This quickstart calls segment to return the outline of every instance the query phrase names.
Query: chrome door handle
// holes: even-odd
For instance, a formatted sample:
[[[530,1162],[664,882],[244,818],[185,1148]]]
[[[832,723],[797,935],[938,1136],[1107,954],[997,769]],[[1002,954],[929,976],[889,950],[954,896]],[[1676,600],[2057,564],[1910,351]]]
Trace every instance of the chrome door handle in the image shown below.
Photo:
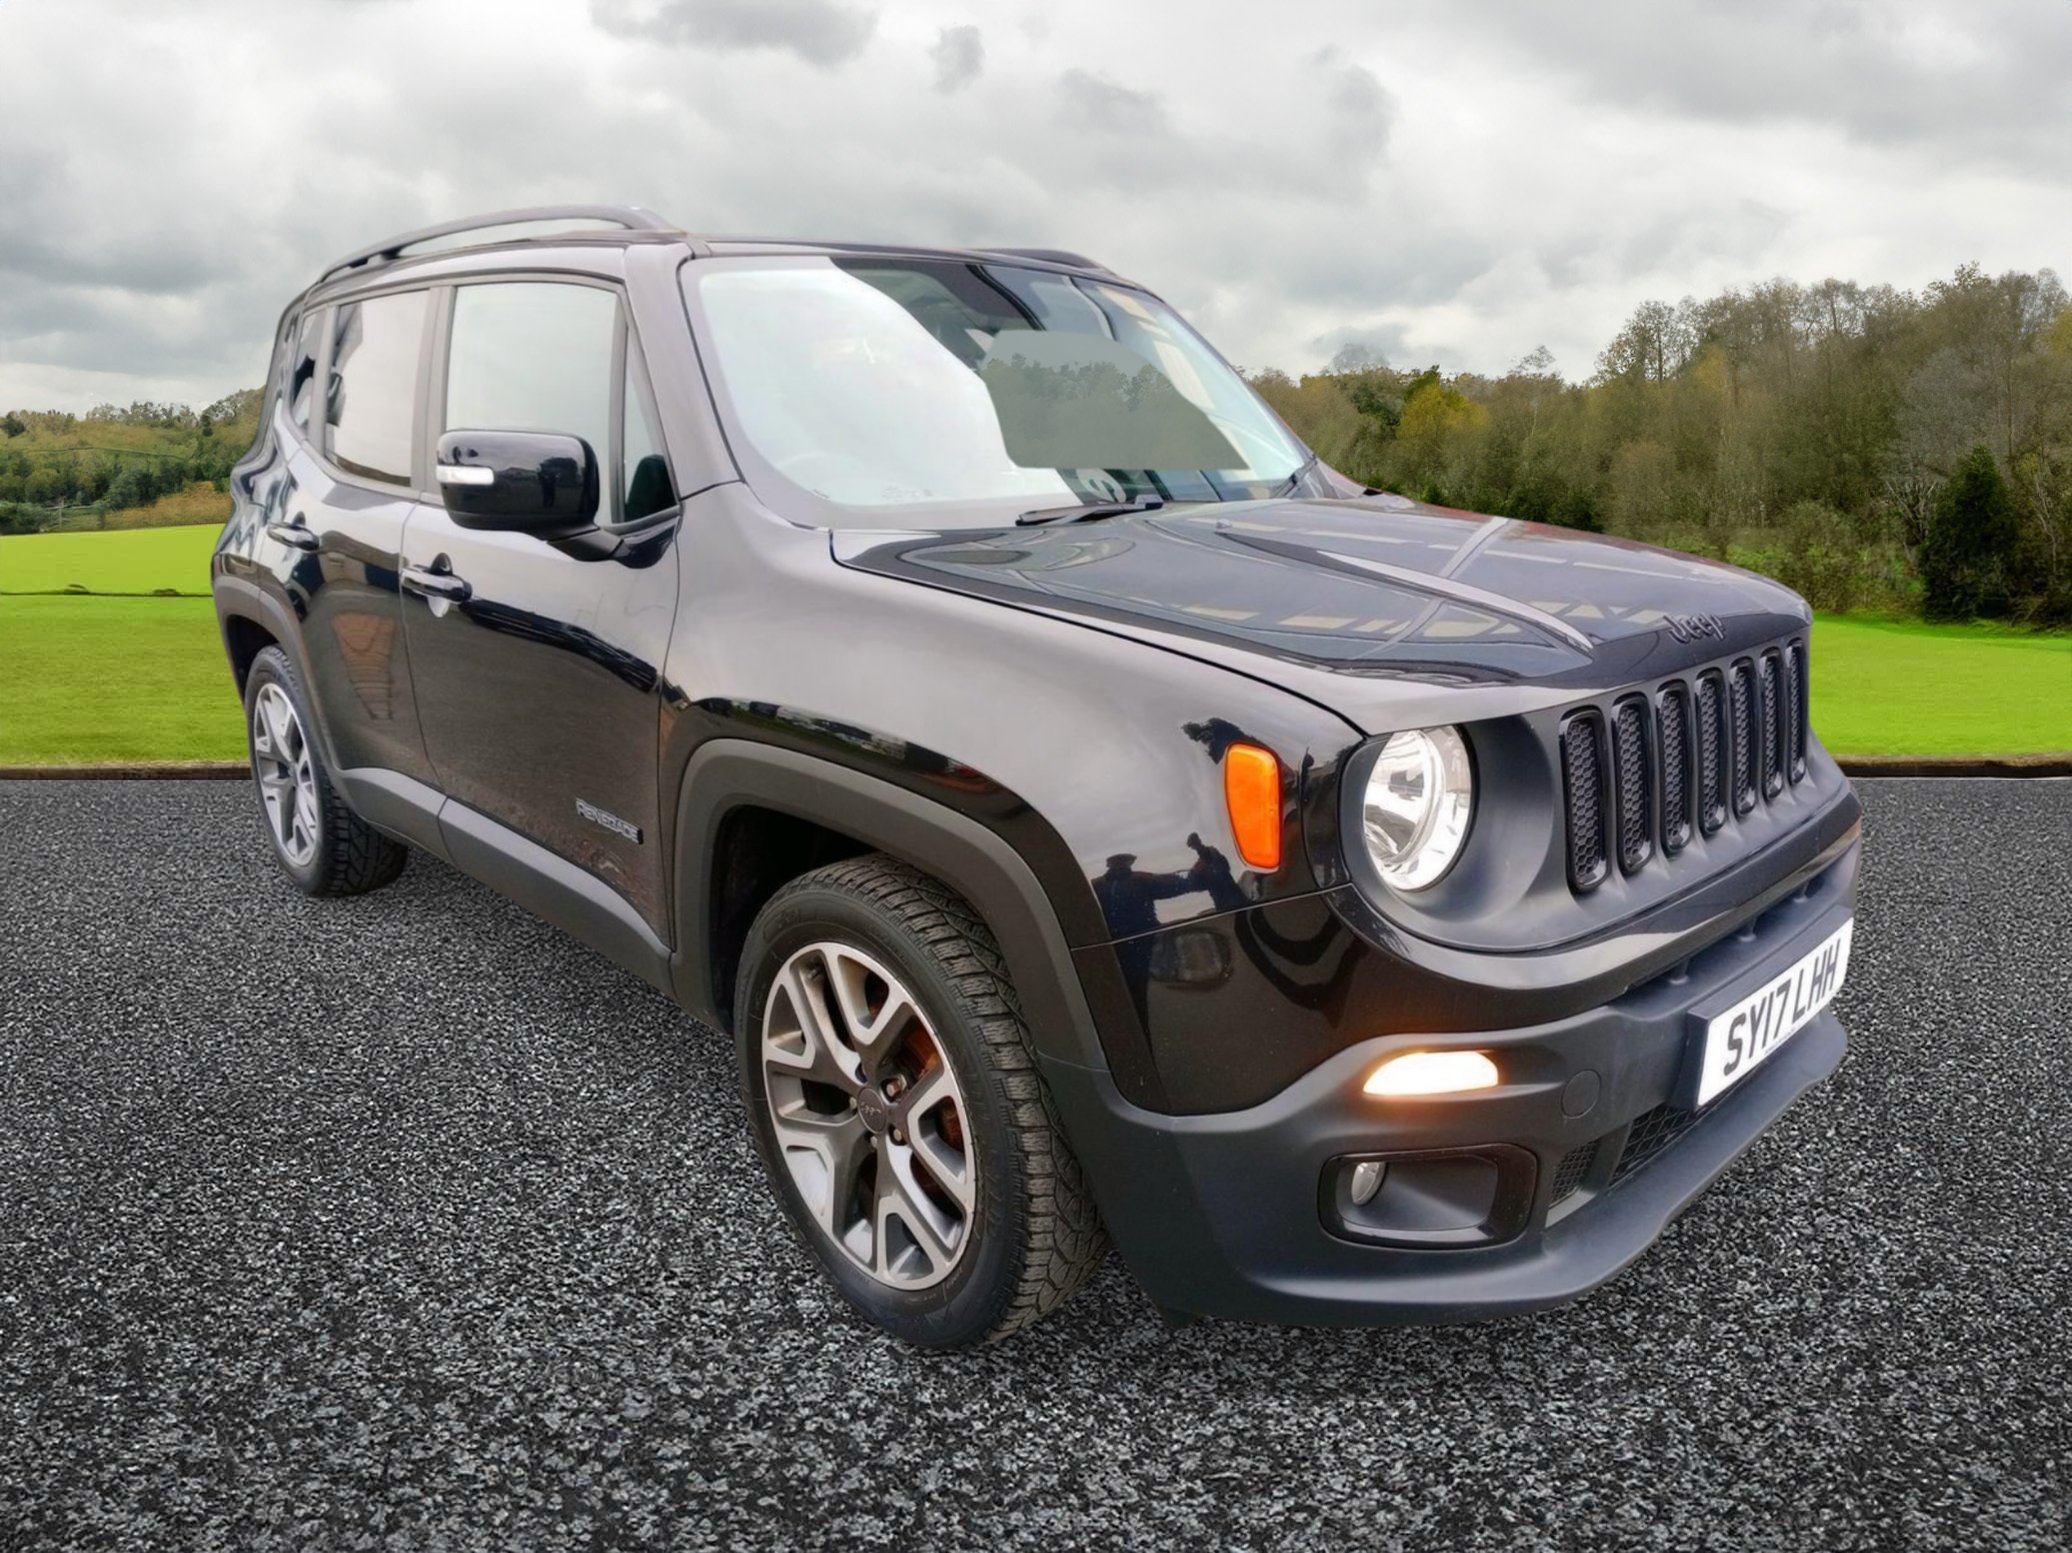
[[[307,551],[318,550],[320,542],[317,536],[303,525],[275,522],[266,525],[265,532],[271,538],[292,548]]]
[[[401,573],[401,583],[404,588],[425,597],[454,601],[465,601],[472,595],[472,588],[467,582],[451,574],[418,567],[405,567]]]

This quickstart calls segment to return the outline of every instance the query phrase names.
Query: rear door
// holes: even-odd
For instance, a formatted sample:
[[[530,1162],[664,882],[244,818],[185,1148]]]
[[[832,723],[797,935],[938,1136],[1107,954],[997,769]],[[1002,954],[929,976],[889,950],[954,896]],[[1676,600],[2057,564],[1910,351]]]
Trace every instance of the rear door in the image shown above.
[[[404,621],[425,745],[446,794],[602,880],[627,900],[659,936],[666,936],[657,791],[663,660],[677,604],[676,501],[627,307],[615,285],[584,280],[485,277],[445,292],[427,437],[446,429],[554,432],[589,441],[600,466],[602,507],[595,532],[567,540],[462,528],[438,505],[415,510],[404,539]]]
[[[429,783],[431,774],[415,708],[398,596],[399,554],[409,515],[419,502],[417,473],[424,457],[420,408],[429,367],[434,295],[421,289],[375,295],[315,309],[306,315],[289,381],[290,414],[297,435],[309,439],[267,499],[268,539],[290,559],[285,584],[302,623],[305,668],[341,770],[381,769]]]

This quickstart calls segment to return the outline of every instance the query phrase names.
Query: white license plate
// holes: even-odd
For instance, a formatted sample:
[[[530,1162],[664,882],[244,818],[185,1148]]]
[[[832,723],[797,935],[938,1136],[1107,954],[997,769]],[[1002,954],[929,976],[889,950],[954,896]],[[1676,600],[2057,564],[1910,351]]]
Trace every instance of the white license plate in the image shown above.
[[[1748,1075],[1826,1007],[1840,987],[1846,974],[1853,929],[1852,918],[1812,951],[1754,993],[1707,1022],[1696,1099],[1700,1108]]]

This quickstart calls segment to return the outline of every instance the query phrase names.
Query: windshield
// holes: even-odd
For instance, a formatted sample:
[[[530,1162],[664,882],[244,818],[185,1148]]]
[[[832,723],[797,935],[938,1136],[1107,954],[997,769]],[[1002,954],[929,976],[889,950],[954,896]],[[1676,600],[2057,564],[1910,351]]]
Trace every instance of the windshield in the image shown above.
[[[833,526],[1000,525],[1029,509],[1150,497],[1176,502],[1254,499],[1284,492],[1308,455],[1236,374],[1162,302],[1126,286],[1013,266],[951,261],[821,258],[694,262],[684,280],[736,451],[758,492],[790,515]]]

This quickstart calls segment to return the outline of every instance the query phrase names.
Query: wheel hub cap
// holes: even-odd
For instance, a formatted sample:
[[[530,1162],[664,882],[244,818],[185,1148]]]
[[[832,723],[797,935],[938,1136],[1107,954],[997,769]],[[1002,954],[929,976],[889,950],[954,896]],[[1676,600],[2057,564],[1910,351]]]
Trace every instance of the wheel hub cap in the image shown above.
[[[855,1100],[857,1114],[867,1131],[873,1135],[882,1135],[889,1130],[891,1123],[891,1113],[886,1101],[875,1089],[866,1087],[858,1091]]]
[[[764,1009],[760,1051],[765,1093],[782,1160],[817,1228],[851,1261],[882,1283],[905,1290],[939,1283],[959,1264],[972,1238],[976,1210],[977,1162],[968,1138],[961,1084],[912,993],[883,963],[860,950],[831,941],[812,944],[791,955],[779,969]]]

